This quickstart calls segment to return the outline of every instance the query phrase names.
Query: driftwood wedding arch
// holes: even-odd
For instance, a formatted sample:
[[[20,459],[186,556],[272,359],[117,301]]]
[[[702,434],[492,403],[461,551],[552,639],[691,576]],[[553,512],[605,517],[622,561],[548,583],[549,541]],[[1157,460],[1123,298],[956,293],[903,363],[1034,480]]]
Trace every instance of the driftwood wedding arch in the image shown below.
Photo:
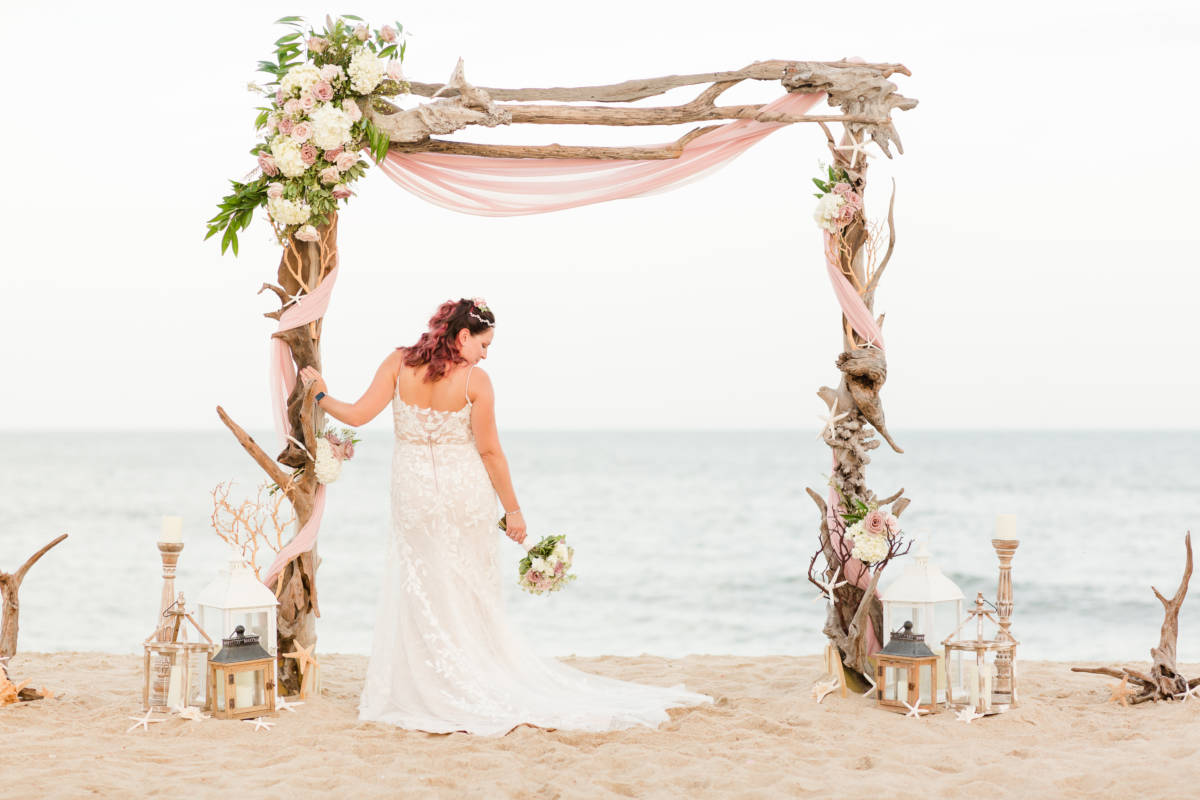
[[[401,153],[426,152],[519,159],[657,160],[678,158],[685,146],[736,120],[818,125],[823,132],[832,164],[861,197],[867,188],[868,165],[864,147],[872,141],[889,157],[903,149],[890,112],[915,108],[916,101],[899,95],[888,77],[911,74],[903,65],[842,60],[833,62],[770,60],[730,71],[629,80],[609,85],[554,88],[475,87],[467,82],[461,60],[447,83],[409,82],[413,94],[430,100],[405,111],[381,97],[372,97],[361,110],[387,138],[386,147]],[[876,431],[899,452],[887,431],[879,392],[886,378],[886,356],[843,318],[843,350],[836,361],[841,377],[837,388],[822,387],[819,394],[829,407],[831,421],[823,437],[833,453],[832,488],[842,503],[878,506],[881,502],[867,486],[866,470]],[[299,530],[313,517],[319,490],[310,453],[316,453],[316,434],[324,428],[323,412],[314,404],[314,386],[297,381],[287,400],[287,417],[295,438],[273,459],[219,407],[218,414],[242,445],[294,504]],[[629,146],[498,145],[446,140],[438,137],[473,126],[522,125],[656,126],[707,122],[669,145]],[[871,634],[881,639],[881,609],[874,593],[879,569],[870,577],[834,589],[825,631],[849,668],[867,674]],[[319,226],[316,241],[287,240],[274,281],[261,288],[278,296],[282,307],[265,315],[279,320],[288,304],[315,291],[338,264],[336,211]],[[319,613],[315,575],[318,562],[314,549],[290,559],[271,584],[280,602],[278,617],[279,653],[316,646],[315,618]],[[827,254],[869,310],[896,240],[889,208],[889,237],[884,253],[863,214],[833,237]],[[763,112],[764,105],[718,105],[722,93],[746,80],[776,82],[789,93],[822,94],[837,112],[823,115]],[[840,536],[844,528],[835,508],[809,489],[821,510],[820,544],[808,574],[817,585],[847,574],[856,565]],[[296,370],[309,365],[321,370],[321,318],[275,334],[286,345]],[[689,86],[703,87],[692,101],[677,105],[621,106]],[[294,659],[280,659],[281,694],[298,691],[300,682]],[[898,514],[907,503],[898,494],[881,501]],[[362,142],[357,145],[378,151],[378,142]]]

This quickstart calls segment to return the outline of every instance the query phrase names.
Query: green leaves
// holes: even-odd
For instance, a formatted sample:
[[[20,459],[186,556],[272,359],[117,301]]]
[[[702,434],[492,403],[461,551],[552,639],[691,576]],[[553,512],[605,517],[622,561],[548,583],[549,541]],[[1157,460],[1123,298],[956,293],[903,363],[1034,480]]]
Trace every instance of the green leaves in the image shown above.
[[[369,120],[365,120],[365,133],[367,137],[371,154],[377,164],[382,162],[387,154],[390,141],[386,133],[382,131]]]
[[[232,193],[225,196],[219,206],[218,214],[208,221],[208,234],[203,238],[208,239],[220,232],[224,231],[221,243],[221,254],[231,248],[236,257],[238,253],[238,245],[237,232],[248,227],[258,206],[264,204],[266,199],[266,177],[261,177],[249,183],[230,181],[234,189]]]

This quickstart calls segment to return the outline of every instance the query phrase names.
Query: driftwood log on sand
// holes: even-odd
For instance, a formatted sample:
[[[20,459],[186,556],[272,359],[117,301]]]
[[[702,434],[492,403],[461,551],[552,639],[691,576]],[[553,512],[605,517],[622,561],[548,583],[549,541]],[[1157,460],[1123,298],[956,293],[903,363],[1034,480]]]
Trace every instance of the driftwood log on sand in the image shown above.
[[[68,535],[64,533],[43,547],[31,556],[13,573],[0,572],[0,592],[3,596],[3,610],[0,619],[0,658],[9,658],[16,654],[19,625],[19,589],[29,569],[48,551],[66,539]]]
[[[1129,668],[1099,667],[1073,667],[1071,671],[1106,675],[1120,679],[1133,685],[1134,693],[1129,702],[1135,704],[1147,701],[1182,699],[1195,687],[1200,686],[1200,678],[1188,679],[1178,673],[1176,666],[1176,652],[1178,636],[1178,619],[1181,606],[1185,598],[1193,568],[1193,556],[1189,533],[1185,536],[1186,558],[1184,573],[1179,587],[1173,597],[1167,599],[1156,588],[1150,587],[1164,608],[1164,617],[1158,646],[1151,649],[1153,664],[1148,674]]]

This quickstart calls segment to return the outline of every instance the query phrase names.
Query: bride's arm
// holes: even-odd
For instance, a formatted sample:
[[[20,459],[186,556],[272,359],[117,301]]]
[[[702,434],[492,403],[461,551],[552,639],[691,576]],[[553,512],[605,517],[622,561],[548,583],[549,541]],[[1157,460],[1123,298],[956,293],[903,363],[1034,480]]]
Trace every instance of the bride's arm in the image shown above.
[[[365,424],[376,417],[389,403],[393,394],[402,355],[401,351],[395,350],[385,359],[377,371],[373,381],[357,402],[351,403],[338,400],[327,394],[317,403],[327,414],[348,425],[355,427]],[[326,382],[313,367],[305,367],[300,374],[301,380],[315,380],[318,392],[327,392]]]
[[[517,514],[519,507],[513,486],[507,460],[501,447],[495,420],[495,400],[493,387],[489,377],[482,369],[477,368],[470,374],[471,424],[477,448],[493,486],[507,515],[512,514],[512,518],[507,520],[507,534],[519,543],[524,539],[525,525],[523,515]]]

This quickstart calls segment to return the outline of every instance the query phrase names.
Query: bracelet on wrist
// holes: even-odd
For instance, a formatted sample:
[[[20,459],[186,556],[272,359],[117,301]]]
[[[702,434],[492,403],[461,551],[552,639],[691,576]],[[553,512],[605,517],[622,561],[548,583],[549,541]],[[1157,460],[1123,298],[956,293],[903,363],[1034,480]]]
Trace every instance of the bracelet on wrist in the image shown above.
[[[518,508],[511,511],[506,511],[506,517],[507,515],[518,514],[522,514],[521,510]]]

